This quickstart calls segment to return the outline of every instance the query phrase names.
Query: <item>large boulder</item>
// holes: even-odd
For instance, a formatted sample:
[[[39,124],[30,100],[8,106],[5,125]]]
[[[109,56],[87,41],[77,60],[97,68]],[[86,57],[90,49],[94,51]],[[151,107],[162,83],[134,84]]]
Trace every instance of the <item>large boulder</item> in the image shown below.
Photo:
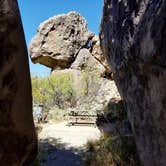
[[[106,77],[111,79],[111,74],[112,72],[105,58],[102,53],[100,46],[100,39],[87,29],[87,24],[85,20],[79,13],[75,12],[69,12],[68,14],[64,14],[55,16],[50,18],[44,22],[40,24],[39,28],[37,33],[31,41],[29,48],[29,53],[30,51],[31,58],[34,63],[39,63],[51,68],[53,72],[53,70],[58,70],[70,68],[73,68],[81,70],[87,68],[91,66],[95,67],[100,72],[101,76]]]
[[[0,24],[0,48],[1,52],[0,69],[0,165],[5,166],[22,166],[29,165],[35,157],[37,153],[37,139],[34,126],[32,114],[32,100],[31,89],[30,76],[28,62],[28,58],[24,36],[21,22],[18,7],[17,1],[3,0],[0,4],[1,13]]]
[[[55,16],[50,18],[41,24],[38,29],[38,33],[36,35],[32,40],[30,46],[30,50],[31,58],[34,63],[40,63],[45,65],[54,69],[59,68],[68,68],[74,60],[79,50],[87,45],[89,40],[95,35],[87,29],[87,24],[85,20],[79,13],[75,12],[69,12],[68,14],[64,14]]]
[[[149,0],[144,1],[142,0],[137,1],[129,0],[114,1],[112,0],[104,0],[103,17],[101,27],[101,31],[100,36],[103,52],[109,61],[113,71],[115,80],[121,95],[126,103],[129,117],[135,137],[141,161],[143,165],[148,166],[165,166],[166,162],[166,113],[165,109],[166,103],[166,32],[166,0],[153,1]]]

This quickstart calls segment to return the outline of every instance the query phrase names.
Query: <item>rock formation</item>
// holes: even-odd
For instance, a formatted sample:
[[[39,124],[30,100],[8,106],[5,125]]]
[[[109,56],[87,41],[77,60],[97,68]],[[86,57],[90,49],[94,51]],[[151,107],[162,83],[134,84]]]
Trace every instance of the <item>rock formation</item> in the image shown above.
[[[3,0],[0,4],[0,16],[1,14],[0,23],[0,48],[1,52],[0,71],[0,165],[5,166],[18,166],[29,165],[34,158],[37,153],[37,140],[33,122],[32,111],[32,103],[31,90],[29,68],[28,63],[28,59],[24,37],[22,26],[18,9],[17,1]]]
[[[90,58],[93,63],[97,63],[105,68],[109,72],[111,72],[110,68],[109,68],[105,58],[101,53],[100,44],[98,37],[94,36],[94,34],[87,29],[87,24],[85,20],[79,13],[75,12],[69,12],[68,14],[64,14],[52,17],[40,24],[37,33],[32,40],[29,47],[31,58],[34,63],[40,63],[53,69],[53,70],[57,69],[61,69],[74,68],[75,64],[80,62],[80,57],[86,61],[86,57],[82,57],[83,54]]]
[[[30,52],[32,60],[35,63],[40,63],[52,68],[68,68],[74,60],[79,50],[83,47],[88,44],[88,41],[95,35],[89,31],[88,32],[87,25],[85,19],[75,12],[71,12],[69,13],[56,16],[49,19],[44,22],[39,26],[37,35],[33,38],[30,47]]]
[[[59,74],[67,73],[71,75],[73,80],[74,86],[76,92],[80,92],[84,85],[85,84],[83,80],[88,79],[90,80],[88,84],[89,88],[87,95],[83,98],[78,99],[76,110],[87,110],[92,111],[102,110],[109,102],[110,98],[115,97],[119,98],[119,94],[113,80],[111,81],[112,77],[111,74],[112,72],[106,60],[101,51],[99,38],[87,29],[87,24],[85,20],[79,13],[75,12],[69,12],[68,14],[64,14],[52,17],[44,22],[39,26],[37,34],[35,36],[32,40],[29,47],[31,58],[34,63],[40,63],[51,68],[52,68],[53,74],[58,77],[58,73]],[[93,80],[94,75],[97,75],[98,79]]]
[[[122,97],[125,101],[127,105],[128,114],[135,137],[141,161],[144,166],[165,166],[166,162],[166,113],[165,109],[166,97],[166,63],[166,7],[166,0],[141,0],[137,1],[129,0],[104,0],[103,17],[101,27],[101,31],[100,36],[102,49],[105,56],[106,56],[113,71],[115,81]]]

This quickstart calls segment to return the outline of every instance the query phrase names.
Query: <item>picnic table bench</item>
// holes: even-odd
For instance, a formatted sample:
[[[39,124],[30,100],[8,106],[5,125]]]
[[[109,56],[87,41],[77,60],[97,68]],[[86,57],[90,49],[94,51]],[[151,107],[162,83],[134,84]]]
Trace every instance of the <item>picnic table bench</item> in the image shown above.
[[[85,114],[84,112],[84,114],[80,112],[76,112],[72,111],[68,114],[68,126],[74,125],[77,124],[84,124],[82,125],[87,124],[96,126],[96,121],[97,115],[93,114]]]

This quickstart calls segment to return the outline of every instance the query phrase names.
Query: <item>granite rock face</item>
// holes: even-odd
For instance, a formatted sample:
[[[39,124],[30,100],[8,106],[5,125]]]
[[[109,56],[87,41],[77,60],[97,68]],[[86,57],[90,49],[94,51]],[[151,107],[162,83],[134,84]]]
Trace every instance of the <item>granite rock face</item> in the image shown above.
[[[104,2],[103,15],[100,36],[102,49],[105,56],[106,56],[113,71],[115,80],[121,95],[127,104],[128,116],[132,126],[142,164],[146,166],[165,166],[166,162],[166,117],[165,105],[166,101],[166,26],[166,0],[141,0],[137,1],[129,0],[105,0]]]
[[[5,0],[0,2],[0,7],[1,11],[0,12],[1,16],[0,21],[0,53],[1,57],[0,64],[0,165],[5,166],[18,166],[29,165],[35,157],[37,153],[37,139],[34,126],[32,114],[32,104],[30,76],[28,62],[28,57],[25,42],[17,1]]]

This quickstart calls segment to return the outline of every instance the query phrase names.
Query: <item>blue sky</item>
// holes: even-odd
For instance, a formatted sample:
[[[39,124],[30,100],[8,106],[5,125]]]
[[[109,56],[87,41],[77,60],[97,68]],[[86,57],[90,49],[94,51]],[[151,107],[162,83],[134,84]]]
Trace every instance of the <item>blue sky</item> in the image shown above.
[[[99,30],[99,26],[101,18],[103,2],[103,0],[49,0],[51,1],[45,0],[18,0],[20,10],[22,18],[27,46],[28,46],[30,41],[35,34],[40,23],[53,16],[59,14],[66,13],[73,10],[78,12],[83,16],[84,16],[88,23],[88,28],[93,32],[97,34],[98,34]],[[44,75],[49,73],[50,69],[43,66],[44,65],[32,64],[30,60],[30,69],[32,74],[35,75]]]

